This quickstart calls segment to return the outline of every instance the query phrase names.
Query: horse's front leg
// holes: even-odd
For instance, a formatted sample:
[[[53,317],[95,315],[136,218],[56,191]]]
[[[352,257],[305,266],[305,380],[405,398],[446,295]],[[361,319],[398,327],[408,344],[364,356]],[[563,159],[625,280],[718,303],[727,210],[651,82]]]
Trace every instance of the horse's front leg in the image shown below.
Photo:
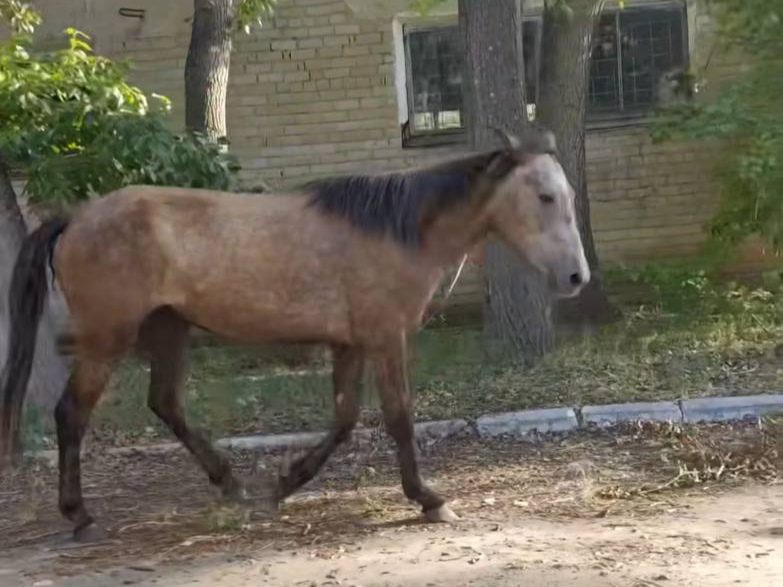
[[[408,382],[406,358],[406,335],[401,334],[398,340],[388,346],[374,357],[375,369],[378,387],[381,398],[384,417],[387,429],[397,444],[399,462],[403,488],[406,497],[419,503],[427,520],[434,522],[451,522],[459,519],[445,503],[444,499],[426,485],[421,479],[415,454],[414,441],[414,431],[411,410],[412,406]]]

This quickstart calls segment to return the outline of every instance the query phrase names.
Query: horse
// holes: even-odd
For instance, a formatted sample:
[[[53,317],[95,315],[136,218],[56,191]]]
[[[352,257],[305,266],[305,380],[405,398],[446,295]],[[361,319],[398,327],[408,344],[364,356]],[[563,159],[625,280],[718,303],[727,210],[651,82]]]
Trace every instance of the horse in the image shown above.
[[[193,455],[210,480],[228,498],[243,499],[246,489],[224,456],[186,422],[181,399],[189,328],[195,326],[239,344],[286,343],[324,344],[332,348],[334,421],[325,438],[271,481],[276,505],[313,478],[338,445],[348,439],[359,417],[357,397],[366,364],[373,365],[387,431],[396,443],[403,492],[432,523],[459,519],[444,499],[421,480],[416,457],[406,359],[408,334],[417,330],[446,269],[485,239],[493,236],[517,252],[531,267],[545,275],[554,296],[575,296],[591,278],[575,218],[575,195],[557,158],[554,136],[547,131],[537,131],[522,139],[508,135],[502,147],[403,172],[335,177],[314,181],[290,192],[253,196],[196,189],[143,186],[127,187],[88,202],[70,214],[45,221],[26,238],[15,262],[10,293],[10,342],[3,384],[0,430],[0,459],[7,462],[20,453],[20,417],[34,352],[37,327],[45,305],[50,279],[58,282],[71,314],[67,333],[73,361],[69,380],[55,409],[59,462],[59,510],[72,524],[76,540],[97,528],[81,496],[80,451],[88,420],[118,361],[135,351],[150,360],[149,407]]]

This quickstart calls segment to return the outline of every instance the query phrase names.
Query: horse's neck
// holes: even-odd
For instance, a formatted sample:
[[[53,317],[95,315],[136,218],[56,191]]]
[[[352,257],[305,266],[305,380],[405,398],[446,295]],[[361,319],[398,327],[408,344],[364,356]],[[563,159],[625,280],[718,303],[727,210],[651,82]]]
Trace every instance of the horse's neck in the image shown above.
[[[486,220],[474,210],[471,205],[465,205],[443,213],[433,221],[423,234],[424,252],[432,264],[443,267],[459,262],[470,250],[487,236],[488,229]]]

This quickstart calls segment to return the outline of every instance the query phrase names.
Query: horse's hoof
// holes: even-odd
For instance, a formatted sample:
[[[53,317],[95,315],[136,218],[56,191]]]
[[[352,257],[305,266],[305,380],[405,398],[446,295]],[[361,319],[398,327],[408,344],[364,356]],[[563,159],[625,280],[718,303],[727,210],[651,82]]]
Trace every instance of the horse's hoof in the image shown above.
[[[73,537],[76,542],[83,543],[94,543],[106,540],[107,536],[105,531],[93,522],[91,520],[85,524],[74,528]]]
[[[460,519],[445,503],[439,507],[423,511],[426,520],[433,523],[454,523]]]

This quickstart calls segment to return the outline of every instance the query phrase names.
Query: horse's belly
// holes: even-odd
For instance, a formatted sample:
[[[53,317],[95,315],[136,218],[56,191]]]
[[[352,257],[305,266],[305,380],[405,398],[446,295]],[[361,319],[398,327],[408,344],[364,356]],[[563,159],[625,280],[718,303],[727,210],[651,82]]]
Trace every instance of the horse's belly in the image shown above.
[[[177,308],[187,319],[196,325],[229,340],[250,343],[279,342],[316,342],[350,344],[351,340],[351,330],[347,314],[337,311],[336,305],[325,305],[314,300],[308,304],[300,304],[283,301],[265,300],[268,296],[261,294],[252,303],[242,304],[231,304],[223,300],[218,300],[190,303],[181,308]]]
[[[255,263],[253,272],[229,271],[221,267],[194,272],[202,276],[197,281],[178,274],[168,285],[166,292],[178,292],[167,303],[174,306],[193,323],[228,339],[250,342],[319,342],[366,346],[382,346],[398,338],[402,331],[411,331],[420,325],[422,315],[437,285],[439,274],[434,274],[424,279],[412,272],[380,268],[367,262],[348,267],[329,258],[320,258],[310,266],[294,270],[291,263]]]

